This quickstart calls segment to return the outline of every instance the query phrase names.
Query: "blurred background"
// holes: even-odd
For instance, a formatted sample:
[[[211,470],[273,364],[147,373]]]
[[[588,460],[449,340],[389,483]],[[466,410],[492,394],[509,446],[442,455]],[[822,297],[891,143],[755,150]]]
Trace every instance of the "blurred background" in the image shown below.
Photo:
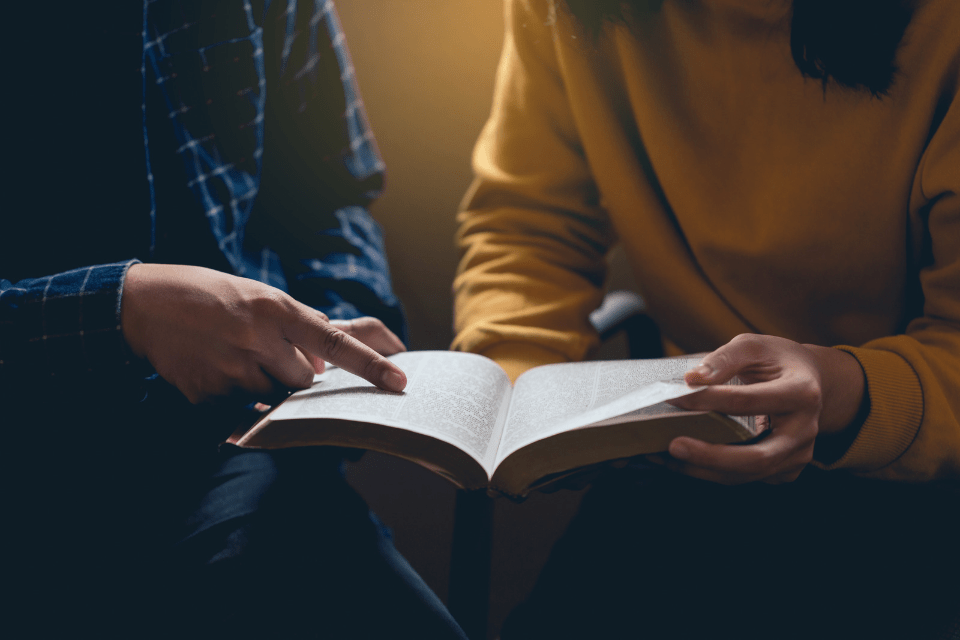
[[[337,4],[370,120],[387,167],[386,194],[370,209],[384,228],[396,291],[404,304],[410,323],[411,348],[418,349],[447,349],[452,338],[450,288],[457,258],[453,243],[456,209],[471,180],[470,161],[471,148],[490,110],[493,83],[502,41],[502,4],[497,0],[339,0]]]
[[[494,79],[503,37],[503,9],[500,0],[337,0],[337,6],[353,59],[367,112],[387,167],[386,192],[370,209],[384,229],[395,288],[408,313],[411,349],[447,349],[452,338],[452,306],[451,285],[458,258],[453,242],[457,207],[471,180],[470,158],[473,145],[489,113]],[[442,599],[447,599],[455,488],[445,480],[409,462],[370,452],[348,469],[348,478],[380,517],[394,530],[395,544]],[[563,491],[552,494],[536,494],[520,505],[499,498],[495,504],[491,595],[487,638],[494,638],[505,616],[529,592],[550,549],[579,503],[580,492]],[[610,345],[605,352],[615,354],[618,345]]]
[[[447,349],[452,338],[452,306],[451,285],[457,262],[454,240],[456,209],[471,180],[470,157],[473,145],[490,111],[493,84],[503,38],[503,4],[497,0],[338,0],[337,6],[353,59],[367,112],[387,167],[386,191],[370,210],[384,229],[395,288],[407,311],[412,349]],[[396,545],[442,599],[447,600],[455,488],[445,480],[409,462],[370,452],[348,469],[348,477],[382,519],[393,528]],[[523,521],[528,509],[520,509],[520,520],[495,513],[496,547],[488,637],[493,637],[507,612],[529,589],[552,541],[516,529],[536,529]],[[498,511],[530,505],[498,504]],[[516,568],[519,575],[504,575],[502,568]]]
[[[395,289],[408,315],[411,349],[447,349],[452,338],[452,281],[458,259],[453,242],[456,209],[471,180],[470,159],[472,146],[490,110],[493,83],[503,37],[502,3],[497,0],[337,0],[337,4],[366,109],[387,168],[386,192],[370,209],[384,229]],[[445,480],[409,462],[370,452],[348,469],[348,477],[383,521],[393,529],[395,544],[442,599],[447,600],[455,488]],[[492,635],[509,605],[497,597],[491,628]]]

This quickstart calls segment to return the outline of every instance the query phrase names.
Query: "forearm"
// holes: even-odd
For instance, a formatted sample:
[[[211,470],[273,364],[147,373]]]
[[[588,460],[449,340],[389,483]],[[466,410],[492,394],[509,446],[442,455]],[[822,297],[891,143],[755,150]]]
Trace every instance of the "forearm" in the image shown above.
[[[523,187],[521,179],[508,179],[502,171],[500,180],[478,179],[459,218],[458,244],[461,250],[461,261],[454,285],[456,337],[453,348],[480,353],[501,345],[527,345],[542,350],[544,361],[530,364],[582,359],[598,339],[589,321],[589,313],[599,306],[606,269],[604,255],[613,238],[607,221],[600,209],[580,203],[575,196],[557,199],[550,184]],[[489,173],[480,162],[480,174]]]
[[[515,361],[509,371],[517,375],[527,368],[553,362],[582,360],[597,341],[597,336],[589,322],[589,313],[597,307],[602,296],[603,262],[599,252],[571,250],[571,245],[544,238],[541,245],[536,238],[514,243],[508,235],[484,234],[485,238],[466,239],[468,248],[461,262],[461,270],[455,282],[455,349],[484,354],[499,359]]]
[[[603,257],[616,239],[581,141],[579,123],[571,108],[556,51],[549,2],[510,2],[506,4],[506,30],[491,115],[475,147],[473,165],[476,178],[464,202],[457,239],[462,257],[455,285],[456,349],[496,355],[513,374],[529,366],[551,362],[582,359],[598,339],[587,318],[601,301],[606,264]]]

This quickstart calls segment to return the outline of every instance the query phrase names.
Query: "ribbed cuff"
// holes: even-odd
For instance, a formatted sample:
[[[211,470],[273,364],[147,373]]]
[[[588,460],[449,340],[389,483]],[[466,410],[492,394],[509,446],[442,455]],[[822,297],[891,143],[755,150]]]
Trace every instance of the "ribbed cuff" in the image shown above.
[[[534,344],[518,342],[506,342],[496,344],[484,350],[481,354],[493,360],[502,367],[513,382],[524,372],[537,366],[567,362],[568,360],[563,354]]]
[[[849,449],[834,462],[828,465],[818,465],[825,469],[845,468],[857,471],[872,471],[887,466],[903,454],[912,443],[919,429],[923,415],[923,396],[919,378],[908,362],[901,356],[893,352],[844,346],[837,348],[854,356],[862,366],[866,379],[866,391],[869,395],[870,411],[859,432]]]

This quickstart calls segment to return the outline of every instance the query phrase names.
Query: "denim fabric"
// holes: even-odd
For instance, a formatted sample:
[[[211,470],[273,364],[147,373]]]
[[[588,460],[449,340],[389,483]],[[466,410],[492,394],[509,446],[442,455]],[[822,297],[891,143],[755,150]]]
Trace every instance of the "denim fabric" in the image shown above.
[[[300,449],[276,452],[224,451],[211,481],[211,486],[187,521],[187,533],[174,549],[172,566],[186,568],[177,574],[193,578],[174,609],[185,612],[193,627],[233,636],[363,638],[414,636],[428,638],[461,638],[465,637],[440,601],[395,549],[388,531],[330,464],[329,452],[319,449]]]
[[[87,634],[110,638],[193,637],[357,638],[410,637],[464,639],[463,633],[434,594],[394,548],[388,532],[340,473],[341,451],[322,447],[263,452],[217,446],[226,434],[250,417],[246,409],[191,405],[171,391],[153,390],[145,401],[99,405],[82,382],[43,405],[39,392],[5,414],[19,427],[6,433],[1,479],[5,487],[3,579],[7,587],[2,609],[7,628],[31,628],[31,638]]]

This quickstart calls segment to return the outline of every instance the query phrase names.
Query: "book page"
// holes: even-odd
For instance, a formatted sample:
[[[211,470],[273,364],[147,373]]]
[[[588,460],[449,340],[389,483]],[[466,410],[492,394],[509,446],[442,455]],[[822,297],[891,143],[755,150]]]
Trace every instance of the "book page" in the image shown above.
[[[587,426],[602,426],[618,424],[643,419],[662,417],[686,412],[684,410],[664,402],[655,404],[609,418],[592,423]]]
[[[376,423],[398,427],[440,439],[456,446],[475,458],[489,472],[492,466],[506,413],[511,387],[509,379],[500,367],[491,360],[474,354],[434,351],[400,353],[388,358],[407,374],[408,384],[403,393],[395,393],[381,390],[359,377],[333,366],[315,378],[314,387],[293,394],[271,414],[271,421],[300,418],[329,418]]]
[[[697,387],[688,387],[682,380],[683,373],[698,364],[702,356],[650,360],[628,360],[570,363],[537,367],[523,374],[517,381],[497,457],[497,464],[514,451],[530,443],[577,426],[586,426],[632,411],[697,391]]]

